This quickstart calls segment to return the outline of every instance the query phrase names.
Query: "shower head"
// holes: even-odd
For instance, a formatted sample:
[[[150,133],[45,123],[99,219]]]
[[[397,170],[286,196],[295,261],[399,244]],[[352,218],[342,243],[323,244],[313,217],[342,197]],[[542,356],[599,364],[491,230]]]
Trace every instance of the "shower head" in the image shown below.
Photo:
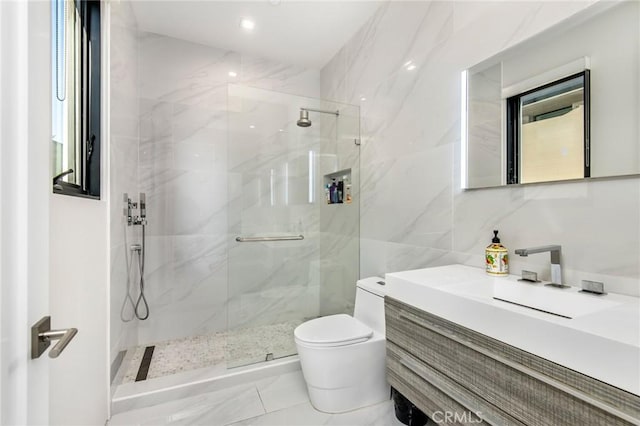
[[[334,111],[324,110],[309,108],[300,108],[300,118],[297,122],[298,127],[309,127],[313,124],[309,118],[309,111],[312,111],[325,114],[330,114],[339,117],[340,113],[339,110]]]
[[[310,127],[312,123],[310,119],[309,118],[309,114],[308,110],[301,108],[300,111],[300,118],[297,122],[298,127]]]

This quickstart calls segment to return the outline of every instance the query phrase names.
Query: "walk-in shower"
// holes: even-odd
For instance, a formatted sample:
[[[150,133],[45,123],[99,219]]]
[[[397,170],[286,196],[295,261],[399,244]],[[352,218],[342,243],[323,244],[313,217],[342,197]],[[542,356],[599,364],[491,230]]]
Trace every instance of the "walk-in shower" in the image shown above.
[[[138,328],[138,347],[130,347],[120,380],[126,385],[140,379],[140,367],[149,358],[143,377],[148,380],[176,373],[222,366],[228,369],[281,359],[297,354],[292,332],[296,326],[311,318],[338,313],[352,313],[359,262],[359,146],[353,142],[359,137],[359,107],[238,85],[227,85],[226,137],[214,141],[227,156],[209,169],[179,170],[160,168],[146,169],[147,182],[163,181],[168,176],[192,176],[180,186],[174,181],[170,190],[141,183],[148,196],[152,218],[145,246],[131,252],[143,259],[145,251],[152,260],[148,267],[140,271],[138,302],[148,300],[153,313]],[[328,183],[337,179],[350,188],[349,200],[342,204],[330,204],[323,193]],[[180,212],[184,202],[162,197],[177,196],[184,191],[194,195],[192,215],[183,217]],[[140,204],[128,200],[125,204],[126,223],[134,225],[148,218],[133,215],[133,207],[146,208],[143,197]],[[307,120],[309,111],[319,113],[312,126],[302,129],[294,118],[298,109]],[[171,224],[170,232],[180,232],[167,238],[161,224]],[[176,143],[174,150],[188,148]],[[166,251],[168,242],[174,250]]]
[[[123,33],[133,50],[111,49],[112,55],[137,54],[111,62],[132,64],[131,74],[112,72],[112,84],[110,165],[111,217],[111,352],[115,401],[131,403],[131,396],[167,383],[201,381],[204,374],[235,374],[237,368],[259,369],[295,362],[294,327],[311,318],[338,313],[352,313],[359,262],[359,144],[359,107],[322,100],[317,70],[294,72],[277,64],[155,34]],[[237,70],[244,66],[236,78],[248,84],[229,83],[229,70]],[[137,194],[125,202],[123,215],[122,193]],[[326,198],[327,187],[334,189],[335,199]],[[310,93],[309,98],[286,93]],[[126,313],[120,310],[126,300]],[[138,193],[147,195],[138,201]],[[143,219],[144,226],[134,224]]]

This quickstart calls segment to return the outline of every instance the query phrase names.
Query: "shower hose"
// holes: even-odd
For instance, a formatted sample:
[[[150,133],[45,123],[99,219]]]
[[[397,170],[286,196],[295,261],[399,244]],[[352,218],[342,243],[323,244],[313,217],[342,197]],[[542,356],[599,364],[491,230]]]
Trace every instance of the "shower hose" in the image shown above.
[[[139,288],[139,295],[136,302],[134,309],[135,316],[140,320],[146,320],[149,316],[150,311],[148,303],[145,296],[144,272],[145,260],[145,226],[143,223],[142,228],[142,243],[141,248],[138,252],[138,261],[140,273]],[[140,313],[142,310],[141,304],[144,305],[144,316]]]
[[[140,320],[145,320],[149,317],[150,311],[148,303],[145,294],[144,272],[145,264],[145,225],[142,223],[142,244],[140,245],[132,246],[131,252],[137,252],[138,256],[139,274],[139,294],[135,302],[134,301],[131,295],[130,287],[131,273],[131,268],[133,264],[133,256],[131,259],[128,270],[127,281],[127,292],[122,306],[120,315],[123,322],[128,322],[134,319],[134,317]],[[125,312],[128,301],[133,309],[133,316],[126,318]]]

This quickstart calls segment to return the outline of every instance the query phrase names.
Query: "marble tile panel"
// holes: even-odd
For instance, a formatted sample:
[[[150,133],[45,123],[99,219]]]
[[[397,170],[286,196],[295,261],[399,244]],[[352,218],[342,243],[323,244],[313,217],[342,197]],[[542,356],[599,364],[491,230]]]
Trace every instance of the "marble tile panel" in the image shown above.
[[[226,173],[222,173],[206,171],[190,171],[166,169],[158,173],[152,169],[141,169],[141,190],[147,192],[149,231],[151,235],[173,235],[214,234],[226,231],[227,223],[226,210],[227,190]]]
[[[289,408],[272,412],[253,418],[238,422],[230,426],[285,426],[314,426],[326,424],[331,418],[331,414],[321,412],[314,409],[310,402],[306,402]]]
[[[324,424],[331,425],[357,425],[386,426],[399,426],[403,424],[395,416],[394,406],[392,401],[388,401],[346,413],[332,415],[330,419]]]
[[[303,286],[309,279],[309,262],[317,258],[319,249],[319,241],[307,233],[304,241],[281,241],[262,243],[234,243],[236,247],[231,247],[229,253],[229,277],[230,287],[233,292],[230,296],[246,293],[259,292],[273,288]]]
[[[555,243],[562,245],[562,264],[565,269],[590,273],[610,275],[615,281],[615,277],[637,277],[640,269],[638,241],[640,234],[640,225],[635,219],[640,213],[640,188],[637,177],[613,181],[599,181],[530,186],[515,188],[498,188],[494,190],[461,192],[456,198],[455,216],[456,226],[454,243],[457,250],[477,253],[483,250],[488,237],[482,238],[494,229],[501,229],[504,244],[510,249]],[[615,254],[590,249],[595,241],[603,240],[614,241],[625,249]],[[546,269],[548,258],[536,256],[521,259],[512,256],[516,268],[532,265]],[[482,209],[483,215],[473,215],[470,209],[477,210],[479,205]]]
[[[312,405],[308,402],[304,403],[285,409],[273,412],[267,413],[258,417],[236,423],[231,426],[250,425],[290,426],[297,425],[343,425],[347,426],[360,425],[399,426],[403,424],[395,418],[395,414],[392,401],[382,403],[352,411],[347,413],[335,414],[323,413],[314,409]]]
[[[227,173],[204,171],[186,171],[170,182],[167,188],[167,194],[173,210],[173,220],[170,224],[172,232],[176,235],[205,234],[215,235],[226,231],[227,223],[226,205],[227,187]]]
[[[383,277],[385,273],[444,265],[456,263],[456,257],[449,251],[388,242],[366,238],[361,238],[360,275],[362,277],[378,276]]]
[[[320,97],[319,70],[310,69],[300,66],[278,63],[267,59],[249,55],[243,55],[241,58],[241,73],[239,81],[243,84],[253,87],[261,88],[294,95],[304,96],[317,98]]]
[[[111,252],[111,270],[110,317],[111,321],[110,334],[111,343],[110,354],[110,360],[114,360],[118,353],[122,350],[137,345],[137,325],[136,321],[131,321],[132,317],[132,307],[129,299],[126,299],[128,287],[130,292],[131,281],[127,281],[128,270],[129,272],[127,261],[124,254],[127,246],[121,245],[112,247]]]
[[[144,77],[141,81],[141,93],[143,97],[177,103],[193,105],[207,105],[212,106],[211,97],[215,98],[220,89],[224,88],[230,79],[228,72],[239,69],[240,63],[240,55],[236,53],[180,40],[174,38],[147,33],[141,33],[140,40],[140,72]]]
[[[211,288],[211,296],[217,296],[221,300],[226,300],[226,277],[227,255],[227,243],[225,235],[213,236],[195,235],[197,236],[182,236],[174,237],[173,256],[174,276],[176,281],[182,286],[188,288],[195,287],[201,284]],[[195,296],[198,300],[203,298]]]
[[[220,154],[216,152],[215,146],[211,144],[185,142],[177,146],[173,145],[174,157],[173,168],[181,170],[205,171],[213,169],[222,170]]]
[[[264,414],[264,410],[255,385],[241,385],[218,391],[174,401],[153,407],[143,408],[126,412],[114,416],[109,420],[109,425],[147,425],[198,424],[202,425],[211,424],[227,424]]]
[[[446,249],[451,249],[451,240],[442,237],[451,230],[452,223],[451,182],[450,165],[452,161],[452,146],[446,145],[419,155],[399,158],[391,165],[382,185],[376,187],[375,193],[370,193],[367,202],[361,206],[362,236],[394,242]],[[429,182],[429,185],[416,188],[415,182]]]
[[[304,285],[298,286],[289,286],[275,287],[266,291],[244,292],[236,296],[231,296],[228,302],[228,317],[230,329],[234,329],[258,326],[265,326],[293,321],[294,322],[304,318],[312,318],[318,316],[318,288]]]
[[[215,97],[219,99],[218,103],[225,108],[213,109],[207,105],[193,105],[176,103],[172,104],[173,106],[171,121],[174,126],[193,131],[210,128],[225,131],[227,124],[227,112],[226,108],[227,98],[227,86],[216,90]],[[210,95],[213,99],[214,94]]]
[[[137,24],[129,1],[111,5],[111,45],[109,62],[110,138],[108,142],[109,166],[109,175],[110,223],[110,335],[110,362],[114,361],[120,351],[127,347],[137,344],[137,330],[135,322],[124,322],[121,318],[121,311],[127,290],[128,263],[127,259],[129,242],[137,236],[136,229],[128,228],[122,212],[122,193],[138,193],[138,145],[139,141],[138,70],[138,56]]]

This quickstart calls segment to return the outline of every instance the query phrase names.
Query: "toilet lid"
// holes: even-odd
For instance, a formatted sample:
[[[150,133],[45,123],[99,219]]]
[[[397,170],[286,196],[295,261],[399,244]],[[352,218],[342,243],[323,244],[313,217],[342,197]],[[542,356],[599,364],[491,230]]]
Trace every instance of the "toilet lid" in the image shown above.
[[[339,314],[319,318],[308,321],[297,327],[294,332],[295,337],[300,341],[305,343],[326,346],[339,346],[357,343],[368,340],[373,335],[373,330],[361,322],[350,316],[345,314]]]

